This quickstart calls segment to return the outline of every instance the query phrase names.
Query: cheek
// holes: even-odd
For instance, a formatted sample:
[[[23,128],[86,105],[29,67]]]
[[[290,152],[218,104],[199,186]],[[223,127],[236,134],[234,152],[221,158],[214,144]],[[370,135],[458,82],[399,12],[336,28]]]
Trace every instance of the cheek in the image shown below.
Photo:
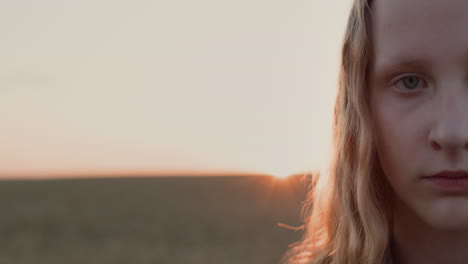
[[[403,181],[408,170],[406,161],[408,152],[401,148],[405,146],[399,139],[401,138],[395,136],[389,130],[383,131],[379,134],[377,145],[377,150],[382,167],[383,170],[387,178],[394,188],[397,187],[394,185],[400,185],[397,183]]]
[[[389,181],[395,189],[398,185],[404,185],[404,181],[411,175],[415,173],[415,166],[418,162],[416,157],[419,155],[418,150],[420,149],[418,146],[420,141],[417,135],[417,130],[411,116],[397,111],[390,105],[383,103],[379,103],[374,109],[374,121],[376,125],[377,141],[377,149],[382,167]]]

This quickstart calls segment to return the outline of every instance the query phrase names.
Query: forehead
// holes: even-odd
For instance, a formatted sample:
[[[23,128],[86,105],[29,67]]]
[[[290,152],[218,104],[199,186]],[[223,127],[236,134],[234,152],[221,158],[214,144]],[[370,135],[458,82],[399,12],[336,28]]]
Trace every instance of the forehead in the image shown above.
[[[436,62],[440,65],[464,58],[468,55],[468,1],[464,0],[375,0],[372,5],[372,35],[374,52],[373,57],[373,65],[377,70],[396,61],[404,59],[409,61],[420,60]]]

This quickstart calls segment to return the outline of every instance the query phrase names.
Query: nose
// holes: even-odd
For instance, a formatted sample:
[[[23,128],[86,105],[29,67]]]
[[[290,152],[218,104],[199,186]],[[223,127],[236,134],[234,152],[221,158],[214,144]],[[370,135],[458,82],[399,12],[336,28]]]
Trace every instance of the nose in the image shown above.
[[[435,105],[437,110],[434,113],[434,122],[429,135],[429,139],[433,148],[437,150],[441,150],[453,153],[468,149],[468,95],[466,86],[461,89],[457,90],[465,93],[445,92],[444,97],[439,99],[437,104]]]

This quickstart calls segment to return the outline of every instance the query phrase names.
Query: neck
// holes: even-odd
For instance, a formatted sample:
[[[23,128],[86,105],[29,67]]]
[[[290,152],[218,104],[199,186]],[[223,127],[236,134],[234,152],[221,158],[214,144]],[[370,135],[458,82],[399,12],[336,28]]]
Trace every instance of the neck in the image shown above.
[[[466,250],[468,246],[468,232],[450,231],[437,229],[430,226],[424,222],[407,207],[397,202],[394,213],[392,240],[392,247],[394,262],[396,264],[417,264],[422,263],[427,264],[446,263],[457,264],[468,263],[468,251]]]

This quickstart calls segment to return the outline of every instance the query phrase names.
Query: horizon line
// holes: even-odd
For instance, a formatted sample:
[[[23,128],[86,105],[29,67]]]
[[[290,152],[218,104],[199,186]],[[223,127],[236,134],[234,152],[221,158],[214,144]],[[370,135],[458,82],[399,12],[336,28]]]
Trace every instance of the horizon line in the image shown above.
[[[212,177],[247,176],[270,176],[274,177],[276,176],[268,173],[263,173],[248,171],[159,171],[155,172],[121,171],[112,172],[84,172],[83,173],[77,172],[67,172],[59,173],[61,172],[41,173],[16,173],[8,174],[6,173],[0,174],[0,180],[28,180],[57,179],[76,179],[99,178],[143,178],[152,177],[156,178],[171,177]],[[286,177],[309,175],[315,172],[312,171],[304,171],[287,175]]]

